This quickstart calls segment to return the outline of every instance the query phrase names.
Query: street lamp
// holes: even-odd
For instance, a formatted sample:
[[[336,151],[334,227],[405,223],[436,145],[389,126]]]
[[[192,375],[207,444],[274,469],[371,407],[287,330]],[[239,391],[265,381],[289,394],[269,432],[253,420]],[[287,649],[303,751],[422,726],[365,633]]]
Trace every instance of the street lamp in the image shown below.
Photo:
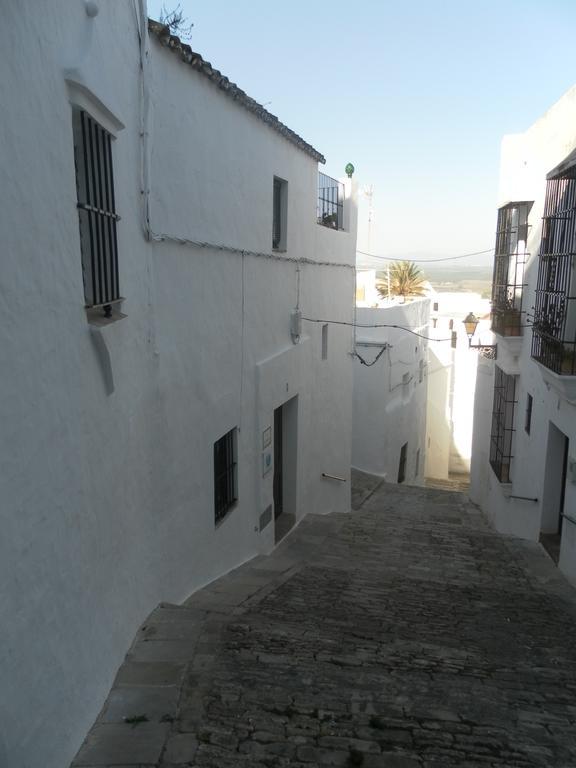
[[[469,342],[469,348],[472,348],[480,350],[483,356],[490,359],[497,359],[497,345],[476,344],[472,344],[472,340],[479,322],[478,318],[474,314],[473,312],[469,312],[463,321]]]

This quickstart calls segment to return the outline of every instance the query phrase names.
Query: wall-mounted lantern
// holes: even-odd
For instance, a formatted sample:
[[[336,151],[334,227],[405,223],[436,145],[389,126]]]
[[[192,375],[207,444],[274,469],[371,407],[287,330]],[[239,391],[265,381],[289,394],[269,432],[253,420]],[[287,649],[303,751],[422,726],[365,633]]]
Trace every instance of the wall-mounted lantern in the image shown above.
[[[469,348],[472,348],[480,350],[481,354],[488,359],[497,359],[497,345],[472,344],[472,340],[479,322],[478,318],[474,314],[473,312],[469,312],[463,321],[469,342]]]

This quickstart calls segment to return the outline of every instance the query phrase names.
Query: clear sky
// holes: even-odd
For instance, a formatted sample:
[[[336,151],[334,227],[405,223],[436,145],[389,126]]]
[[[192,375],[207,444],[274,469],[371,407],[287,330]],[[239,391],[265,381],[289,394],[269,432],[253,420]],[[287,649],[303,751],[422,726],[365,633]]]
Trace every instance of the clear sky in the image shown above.
[[[181,0],[181,8],[193,25],[191,45],[200,54],[325,155],[327,174],[340,177],[347,162],[354,162],[359,187],[373,186],[373,223],[368,244],[366,200],[361,204],[359,248],[392,257],[435,258],[491,248],[494,242],[500,140],[504,134],[524,131],[576,81],[576,2],[572,0],[442,0],[323,2],[257,0],[204,3]],[[169,11],[177,2],[148,0],[149,15],[155,19],[164,5]],[[456,263],[489,263],[491,255]]]

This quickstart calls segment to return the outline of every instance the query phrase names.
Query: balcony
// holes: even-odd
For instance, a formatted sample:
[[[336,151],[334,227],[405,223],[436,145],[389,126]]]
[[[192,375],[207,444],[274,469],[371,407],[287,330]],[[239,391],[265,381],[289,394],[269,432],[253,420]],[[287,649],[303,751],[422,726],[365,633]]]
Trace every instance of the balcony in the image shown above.
[[[528,257],[527,244],[529,230],[528,217],[533,202],[524,201],[511,203],[499,209],[498,214],[492,293],[492,331],[504,337],[519,337],[523,334],[522,303],[524,283],[524,269]]]
[[[339,230],[343,229],[344,184],[322,173],[318,173],[318,180],[317,223],[332,229]]]
[[[576,252],[576,168],[572,167],[561,175],[548,179],[542,228],[542,234],[534,316],[531,354],[533,359],[556,376],[549,382],[558,389],[557,377],[576,377],[576,297],[574,293],[574,268]]]
[[[522,336],[521,310],[513,308],[503,309],[492,306],[491,327],[492,331],[502,336],[511,337]]]

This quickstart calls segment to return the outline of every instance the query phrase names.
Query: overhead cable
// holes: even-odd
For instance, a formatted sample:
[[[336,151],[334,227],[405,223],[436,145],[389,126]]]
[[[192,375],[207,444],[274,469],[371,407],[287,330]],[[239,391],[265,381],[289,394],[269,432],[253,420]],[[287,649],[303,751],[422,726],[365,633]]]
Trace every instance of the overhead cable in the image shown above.
[[[372,362],[368,362],[355,350],[352,354],[358,358],[361,364],[365,365],[366,367],[370,367],[374,365],[380,358],[384,353],[388,347],[385,343],[382,348]]]
[[[493,252],[493,247],[485,250],[448,257],[444,257],[435,259],[412,259],[400,257],[383,256],[357,250],[356,253],[376,259],[395,262],[401,262],[418,263],[423,264],[450,261]]]
[[[424,339],[432,341],[451,342],[451,338],[442,339],[428,336],[417,332],[407,327],[394,324],[363,324],[345,321],[341,321],[321,319],[315,319],[306,317],[302,317],[302,320],[316,323],[342,325],[358,328],[389,328],[402,330]]]

